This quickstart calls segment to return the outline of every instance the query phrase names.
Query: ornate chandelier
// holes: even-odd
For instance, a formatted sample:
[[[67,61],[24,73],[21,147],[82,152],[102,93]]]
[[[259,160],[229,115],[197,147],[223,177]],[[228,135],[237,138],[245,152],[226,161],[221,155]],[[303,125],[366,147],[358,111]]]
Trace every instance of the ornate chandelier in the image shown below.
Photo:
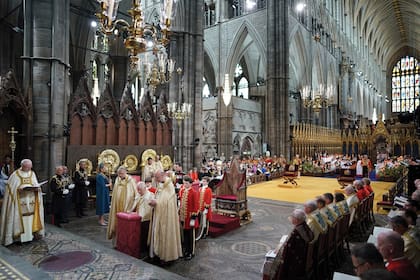
[[[175,62],[173,59],[169,59],[165,50],[160,50],[156,55],[152,55],[151,58],[145,53],[143,63],[138,65],[138,70],[137,74],[142,78],[143,82],[149,86],[153,93],[158,85],[166,83],[170,81],[175,67]]]
[[[181,95],[181,100],[178,102],[171,102],[167,104],[167,108],[169,117],[176,120],[178,124],[179,127],[181,123],[181,122],[187,118],[191,117],[192,108],[192,104],[184,102],[183,97],[183,78],[181,77],[182,73],[182,69],[178,67],[177,72],[180,77],[180,86],[179,84]]]
[[[169,40],[171,21],[175,15],[177,0],[161,0],[161,17],[159,26],[153,24],[145,23],[144,16],[141,6],[141,0],[132,0],[132,7],[127,11],[131,18],[130,23],[122,19],[116,19],[120,0],[96,0],[100,3],[101,11],[96,15],[99,21],[99,30],[106,35],[116,35],[121,34],[124,39],[124,44],[128,51],[130,60],[130,65],[132,70],[137,69],[140,58],[139,54],[141,54],[151,49],[156,56],[166,50]],[[159,61],[160,70],[157,72],[162,72],[162,62]],[[165,67],[165,72],[171,70]],[[165,64],[170,64],[167,60]]]
[[[305,108],[312,108],[315,113],[319,113],[320,112],[322,108],[326,108],[330,106],[332,103],[332,98],[334,90],[332,85],[325,88],[321,83],[319,87],[318,91],[312,91],[310,87],[308,86],[303,87],[302,92],[303,104]]]

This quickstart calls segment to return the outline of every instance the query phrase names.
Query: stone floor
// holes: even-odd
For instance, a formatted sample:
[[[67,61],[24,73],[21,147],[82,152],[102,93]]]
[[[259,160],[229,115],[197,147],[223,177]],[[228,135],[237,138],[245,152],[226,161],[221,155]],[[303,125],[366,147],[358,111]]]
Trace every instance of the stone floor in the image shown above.
[[[179,279],[183,278],[192,279],[261,279],[261,270],[265,253],[270,249],[275,247],[282,235],[290,233],[291,226],[287,218],[297,204],[253,198],[249,198],[249,208],[252,214],[253,222],[220,237],[200,240],[197,244],[195,257],[190,261],[179,260],[172,264],[163,268],[148,263],[125,255],[113,249],[110,241],[106,240],[106,227],[98,225],[94,210],[89,211],[87,217],[80,218],[72,217],[69,224],[64,224],[61,229],[48,224],[46,237],[42,240],[20,245],[12,245],[7,248],[22,259],[36,267],[49,256],[63,252],[75,250],[92,252],[93,261],[76,269],[62,272],[46,272],[52,279]],[[348,257],[338,270],[345,273],[352,273],[350,258]],[[2,259],[9,260],[2,253]]]

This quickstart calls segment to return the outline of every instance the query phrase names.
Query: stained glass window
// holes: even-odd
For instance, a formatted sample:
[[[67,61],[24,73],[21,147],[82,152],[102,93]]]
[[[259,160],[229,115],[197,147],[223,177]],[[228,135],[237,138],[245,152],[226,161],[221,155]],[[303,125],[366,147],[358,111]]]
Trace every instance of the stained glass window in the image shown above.
[[[392,112],[398,113],[401,112],[413,112],[420,104],[420,65],[417,59],[413,57],[406,56],[400,59],[394,67],[392,73]]]

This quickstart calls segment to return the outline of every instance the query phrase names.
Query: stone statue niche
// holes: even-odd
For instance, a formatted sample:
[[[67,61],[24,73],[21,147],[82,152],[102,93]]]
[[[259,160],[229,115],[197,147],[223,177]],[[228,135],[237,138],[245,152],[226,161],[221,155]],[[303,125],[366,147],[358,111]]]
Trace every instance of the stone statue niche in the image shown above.
[[[377,161],[378,163],[382,162],[388,158],[389,156],[389,146],[387,142],[387,139],[383,136],[381,135],[376,138],[374,143],[377,156]]]

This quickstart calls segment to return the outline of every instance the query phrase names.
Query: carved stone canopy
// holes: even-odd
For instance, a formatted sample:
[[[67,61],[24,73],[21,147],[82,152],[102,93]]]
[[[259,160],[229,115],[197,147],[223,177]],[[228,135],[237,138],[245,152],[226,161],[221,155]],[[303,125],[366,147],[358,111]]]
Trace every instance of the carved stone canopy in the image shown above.
[[[21,90],[14,74],[13,70],[9,70],[5,76],[0,77],[0,115],[3,114],[3,108],[13,107],[22,115],[28,120],[32,119],[32,109],[30,99],[25,97],[25,96]]]

